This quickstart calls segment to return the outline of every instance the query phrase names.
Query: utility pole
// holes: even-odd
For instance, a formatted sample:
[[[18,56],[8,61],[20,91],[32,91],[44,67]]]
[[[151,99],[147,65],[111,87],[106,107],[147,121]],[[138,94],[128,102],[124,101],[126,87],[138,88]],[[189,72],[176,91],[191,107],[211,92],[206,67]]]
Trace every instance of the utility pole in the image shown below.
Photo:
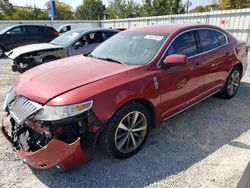
[[[186,5],[187,11],[186,9],[187,13],[189,13],[189,8],[192,4],[193,3],[189,0],[187,0]]]

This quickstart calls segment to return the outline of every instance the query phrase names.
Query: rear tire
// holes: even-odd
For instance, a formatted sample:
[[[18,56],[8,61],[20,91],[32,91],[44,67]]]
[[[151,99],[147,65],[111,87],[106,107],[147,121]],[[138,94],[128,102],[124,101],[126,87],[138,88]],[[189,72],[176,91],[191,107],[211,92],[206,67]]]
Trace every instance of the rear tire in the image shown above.
[[[4,48],[1,46],[0,47],[0,58],[4,56],[5,52]]]
[[[150,116],[147,109],[140,103],[134,102],[127,104],[118,110],[108,123],[107,127],[102,131],[98,140],[98,144],[101,149],[105,152],[115,157],[120,159],[127,158],[133,155],[139,151],[143,146],[147,138],[151,125],[151,121]]]
[[[225,85],[223,89],[220,93],[217,94],[217,96],[222,98],[229,99],[235,96],[238,90],[240,84],[241,76],[242,78],[242,73],[239,67],[235,66],[229,75],[226,81]]]

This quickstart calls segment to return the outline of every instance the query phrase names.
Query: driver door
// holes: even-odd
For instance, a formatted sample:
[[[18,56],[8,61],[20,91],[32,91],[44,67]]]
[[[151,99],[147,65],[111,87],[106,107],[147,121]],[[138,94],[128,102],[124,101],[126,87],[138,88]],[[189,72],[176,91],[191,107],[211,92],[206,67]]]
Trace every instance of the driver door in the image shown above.
[[[78,39],[72,47],[70,47],[69,52],[69,56],[71,56],[81,54],[87,54],[92,51],[103,41],[103,36],[102,38],[101,32],[92,32],[84,35],[79,39]]]
[[[166,53],[164,58],[171,54],[182,54],[188,56],[188,61],[185,65],[179,66],[172,66],[162,65],[160,68],[159,89],[161,97],[161,105],[162,117],[163,119],[172,115],[182,110],[191,105],[202,98],[203,93],[205,92],[204,81],[205,74],[204,73],[203,66],[199,64],[200,59],[197,54],[199,53],[196,39],[193,31],[189,31],[178,36],[169,47]]]
[[[22,46],[28,44],[29,40],[28,35],[26,32],[26,28],[23,26],[18,26],[14,28],[13,28],[5,33],[5,38],[3,42],[7,48],[7,50],[9,50],[15,48],[19,46]]]

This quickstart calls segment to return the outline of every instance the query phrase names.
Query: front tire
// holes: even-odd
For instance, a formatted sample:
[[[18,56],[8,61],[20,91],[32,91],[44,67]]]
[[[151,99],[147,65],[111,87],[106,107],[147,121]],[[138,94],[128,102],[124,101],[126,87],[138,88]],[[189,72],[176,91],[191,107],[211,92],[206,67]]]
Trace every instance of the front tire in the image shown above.
[[[235,96],[237,92],[239,87],[242,74],[240,68],[236,66],[236,68],[235,66],[229,75],[226,82],[224,87],[222,91],[222,92],[219,93],[218,96],[224,98],[229,99]]]
[[[107,153],[112,155],[117,158],[127,158],[135,154],[141,149],[145,142],[147,138],[151,124],[150,116],[147,109],[140,103],[133,102],[124,106],[116,112],[114,116],[110,120],[106,128],[101,132],[100,137],[98,141],[101,149]]]

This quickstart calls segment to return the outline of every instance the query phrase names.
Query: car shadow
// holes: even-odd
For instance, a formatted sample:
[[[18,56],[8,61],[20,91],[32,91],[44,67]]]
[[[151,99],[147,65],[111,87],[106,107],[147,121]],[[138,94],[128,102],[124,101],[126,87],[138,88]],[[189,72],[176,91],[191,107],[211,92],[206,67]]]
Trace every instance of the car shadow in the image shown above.
[[[176,116],[164,122],[157,127],[151,130],[151,133],[143,149],[137,154],[129,159],[121,160],[108,157],[97,150],[95,159],[75,169],[68,172],[59,173],[52,170],[37,170],[33,169],[34,173],[39,180],[47,186],[52,187],[60,187],[60,185],[67,187],[140,187],[148,185],[176,174],[186,169],[210,155],[225,144],[237,145],[239,147],[245,147],[249,149],[249,147],[232,141],[243,133],[250,129],[250,84],[243,81],[237,95],[230,100],[220,99],[215,97],[211,97],[196,105]]]

